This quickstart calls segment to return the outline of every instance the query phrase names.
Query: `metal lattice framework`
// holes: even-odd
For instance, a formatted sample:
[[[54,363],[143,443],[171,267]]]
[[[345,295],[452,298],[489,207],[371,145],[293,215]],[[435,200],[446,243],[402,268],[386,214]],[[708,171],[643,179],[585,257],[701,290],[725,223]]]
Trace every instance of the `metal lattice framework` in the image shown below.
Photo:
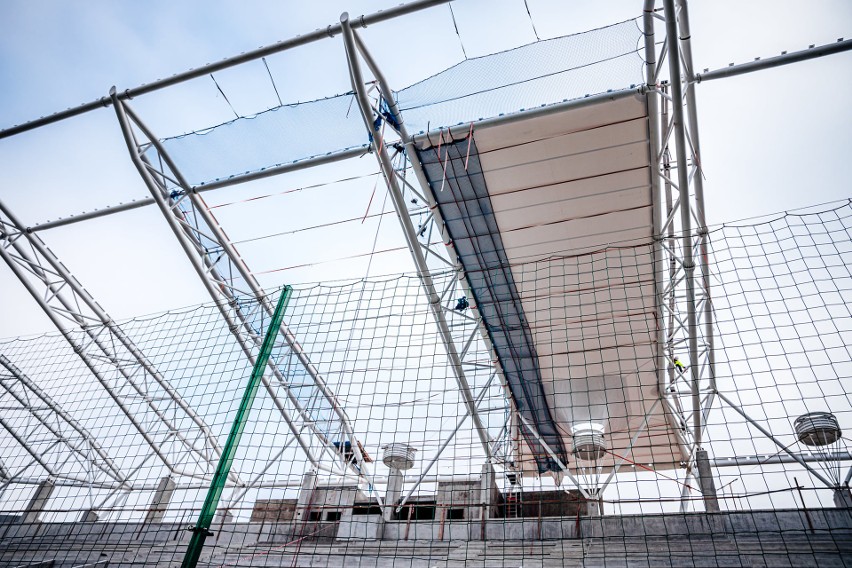
[[[0,255],[122,411],[171,473],[203,478],[211,472],[222,450],[206,424],[152,364],[36,234],[27,232],[7,208],[0,203]]]
[[[678,22],[673,3],[665,4],[665,18],[654,11],[654,1],[645,2],[645,48],[647,85],[642,89],[649,109],[650,150],[656,175],[652,177],[655,236],[658,245],[657,278],[658,304],[667,316],[659,330],[657,362],[660,399],[681,442],[681,457],[696,478],[700,466],[694,462],[701,448],[703,425],[714,398],[712,338],[712,317],[707,260],[707,233],[703,210],[703,189],[699,170],[697,125],[688,38],[682,47],[678,37]],[[445,328],[449,317],[458,317],[453,308],[456,296],[446,291],[440,296],[431,287],[427,257],[438,259],[459,273],[460,285],[454,292],[470,296],[467,279],[458,259],[451,257],[452,244],[414,146],[391,89],[372,55],[354,31],[349,28],[346,14],[341,20],[353,86],[377,157],[382,168],[425,291],[435,306],[435,319]],[[405,143],[406,157],[419,187],[406,180],[407,167],[401,171],[393,167],[381,131],[375,127],[377,117],[387,116],[382,109],[387,108],[394,119],[387,121]],[[592,490],[584,486],[520,413],[512,411],[512,424],[508,424],[503,433],[523,425],[548,451],[563,474],[569,477],[583,495],[601,494],[625,460],[621,459],[604,482]],[[683,94],[677,81],[678,92],[670,97],[659,83],[663,63],[668,59],[670,75],[681,76],[680,56],[670,55],[667,46],[673,43],[685,52],[687,94]],[[370,102],[358,62],[359,56],[365,60],[379,87],[379,96]],[[409,211],[403,189],[430,206],[430,215],[424,220]],[[616,95],[609,94],[564,105],[573,108],[635,94],[629,90]],[[654,20],[658,18],[666,22],[666,38],[659,53],[655,42]],[[451,358],[465,352],[465,342],[457,345],[448,333],[441,336]],[[515,448],[505,444],[501,464],[511,469],[518,439],[514,435]],[[716,507],[711,475],[705,474],[708,508]],[[681,36],[689,38],[685,1],[680,6]],[[481,317],[474,307],[470,316],[479,321],[478,332],[489,342]],[[632,447],[647,424],[648,415],[635,433],[628,449]],[[686,372],[674,364],[679,356],[689,361]],[[671,167],[672,147],[683,167]],[[429,246],[433,232],[442,236],[440,244]],[[660,116],[661,105],[677,109]],[[506,386],[495,355],[496,374]],[[467,386],[460,372],[459,385],[464,393]],[[552,113],[562,109],[558,104],[543,113]],[[438,131],[434,136],[441,139],[445,133]],[[684,119],[685,112],[691,119],[687,125]],[[469,401],[469,413],[476,410]],[[677,178],[672,180],[672,170],[676,170]],[[698,228],[693,233],[693,218]]]
[[[0,353],[0,404],[4,409],[5,416],[0,418],[0,423],[32,457],[32,462],[15,471],[8,471],[0,465],[0,481],[4,485],[28,479],[37,479],[39,473],[35,465],[41,466],[50,478],[75,483],[103,485],[107,487],[127,484],[127,476],[101,446],[97,439],[6,357]]]
[[[261,317],[272,317],[273,306],[208,209],[181,174],[162,146],[130,108],[112,90],[113,104],[133,162],[182,247],[252,366],[263,339]],[[333,443],[350,440],[356,456],[356,464],[349,464],[357,474],[369,480],[369,469],[345,412],[286,324],[282,324],[282,334],[291,349],[288,361],[272,360],[268,364],[272,377],[265,374],[261,377],[262,382],[294,437],[314,467],[334,472],[328,464],[339,466],[337,472],[345,471],[347,464]],[[303,368],[314,385],[315,391],[307,400],[298,398],[291,387],[293,364]],[[137,126],[145,141],[140,143],[130,124]],[[320,463],[325,457],[327,465]],[[307,436],[315,437],[313,443]]]
[[[515,407],[507,392],[508,417],[497,436],[490,435],[478,408],[496,380],[508,391],[506,379],[477,306],[456,307],[472,295],[470,281],[452,248],[452,241],[417,152],[417,138],[408,131],[392,90],[376,61],[354,28],[446,2],[429,0],[352,21],[344,13],[339,25],[141,88],[111,93],[109,98],[2,132],[2,138],[109,104],[113,106],[132,161],[151,194],[151,200],[101,211],[103,215],[149,204],[156,204],[246,357],[253,365],[261,344],[263,324],[272,316],[274,306],[200,196],[201,192],[362,154],[361,148],[232,178],[197,188],[188,183],[163,146],[127,103],[131,97],[328,36],[342,35],[353,90],[375,156],[378,161],[466,411],[452,434],[471,420],[489,470],[515,471],[521,431],[528,431],[558,465],[558,476],[566,476],[586,498],[599,497],[624,462],[622,458],[601,485],[590,490]],[[849,42],[714,73],[696,74],[692,58],[687,0],[664,0],[662,10],[645,0],[643,17],[645,85],[525,112],[524,119],[631,97],[643,96],[647,107],[652,176],[655,292],[658,324],[655,356],[659,395],[651,410],[663,407],[688,477],[698,479],[707,511],[719,510],[704,441],[709,413],[720,400],[735,410],[826,485],[833,486],[716,388],[713,308],[695,89],[699,82],[850,49]],[[0,203],[0,255],[172,475],[208,479],[222,451],[208,426],[41,240]],[[337,475],[353,475],[372,487],[374,479],[344,408],[286,323],[281,329],[290,351],[285,360],[271,360],[261,382],[313,468]],[[90,435],[7,359],[0,354],[2,396],[23,409],[31,421],[23,428],[0,422],[51,477],[61,476],[51,451],[60,445],[68,448],[85,473],[66,481],[101,484],[118,489],[129,489],[128,474],[120,470]],[[453,439],[443,439],[417,484],[394,505],[399,512]],[[490,365],[469,357],[473,343],[482,341],[493,357]],[[296,368],[308,378],[312,393],[306,397],[292,387]],[[467,375],[486,366],[491,378],[477,391]],[[453,270],[458,277],[443,288],[435,286],[434,272]],[[458,318],[476,324],[474,331],[461,337],[451,331]],[[243,490],[231,500],[238,501],[258,480],[229,479]],[[350,442],[356,459],[351,463],[337,449],[342,441]],[[400,142],[387,142],[376,119],[393,129]],[[369,90],[361,69],[362,60],[376,80],[376,89]],[[19,474],[0,465],[0,480],[9,485]],[[647,415],[627,446],[630,451],[647,426]],[[46,447],[32,442],[46,431],[52,439]],[[428,215],[407,206],[411,201],[429,206]],[[657,46],[657,21],[665,27],[664,40]],[[520,119],[515,116],[490,119],[495,122]],[[74,221],[40,225],[39,230]],[[283,449],[268,461],[267,467],[282,454]],[[425,136],[444,136],[441,130]]]

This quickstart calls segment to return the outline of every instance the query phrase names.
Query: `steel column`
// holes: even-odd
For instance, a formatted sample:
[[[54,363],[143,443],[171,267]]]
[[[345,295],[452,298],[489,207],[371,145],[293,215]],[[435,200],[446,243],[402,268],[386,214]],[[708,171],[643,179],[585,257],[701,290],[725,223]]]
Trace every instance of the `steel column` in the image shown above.
[[[692,181],[695,193],[695,209],[697,224],[697,236],[699,248],[699,263],[701,270],[701,285],[704,296],[703,310],[704,340],[706,347],[708,385],[712,392],[716,389],[715,371],[714,332],[713,328],[714,316],[710,286],[708,241],[709,236],[706,224],[705,205],[698,122],[696,94],[694,80],[694,65],[692,57],[691,40],[687,0],[678,0],[680,7],[678,15],[679,40],[683,59],[686,85],[686,103],[691,148],[695,171]]]
[[[699,388],[700,382],[698,359],[698,344],[697,335],[698,331],[694,274],[695,267],[692,250],[692,215],[690,206],[689,183],[684,115],[682,102],[683,97],[680,79],[681,73],[679,49],[670,49],[668,56],[670,73],[672,80],[673,115],[674,133],[678,166],[678,184],[681,219],[681,242],[686,291],[686,302],[689,348],[689,368],[691,376],[693,424],[693,434],[696,450],[701,448],[702,422],[702,412]],[[663,0],[665,9],[667,38],[671,45],[677,45],[677,24],[674,0]]]

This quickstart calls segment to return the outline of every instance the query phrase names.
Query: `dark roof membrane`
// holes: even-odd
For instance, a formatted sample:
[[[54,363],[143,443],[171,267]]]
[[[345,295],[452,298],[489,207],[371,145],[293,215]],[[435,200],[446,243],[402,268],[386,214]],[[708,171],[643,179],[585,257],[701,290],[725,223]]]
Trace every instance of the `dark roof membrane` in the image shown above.
[[[465,271],[475,303],[481,315],[519,413],[536,429],[541,438],[564,464],[569,463],[562,439],[546,401],[538,359],[533,340],[500,236],[474,140],[467,138],[418,151],[425,172],[459,259]],[[562,471],[556,461],[525,424],[520,423],[525,439],[535,457],[539,472]]]

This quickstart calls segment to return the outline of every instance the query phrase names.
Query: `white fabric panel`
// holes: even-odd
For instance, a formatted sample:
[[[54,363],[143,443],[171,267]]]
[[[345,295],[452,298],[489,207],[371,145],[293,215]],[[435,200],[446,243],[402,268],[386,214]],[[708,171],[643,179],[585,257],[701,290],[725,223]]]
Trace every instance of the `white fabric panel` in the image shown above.
[[[653,231],[648,130],[644,99],[630,98],[554,115],[480,129],[474,135],[502,242],[534,341],[548,405],[567,446],[571,447],[571,425],[605,409],[610,454],[602,461],[608,467],[625,453],[631,438],[658,397],[655,363],[657,318],[651,248]],[[629,459],[638,463],[672,464],[679,461],[678,443],[660,403],[649,417],[649,430],[642,434]]]

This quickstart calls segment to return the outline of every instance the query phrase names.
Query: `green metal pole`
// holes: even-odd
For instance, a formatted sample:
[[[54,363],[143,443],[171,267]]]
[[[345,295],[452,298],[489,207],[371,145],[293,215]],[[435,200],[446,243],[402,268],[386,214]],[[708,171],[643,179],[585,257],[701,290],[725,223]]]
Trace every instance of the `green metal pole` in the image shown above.
[[[191,529],[193,533],[182,564],[182,568],[196,568],[206,537],[212,534],[209,529],[225,484],[246,423],[262,376],[268,361],[292,292],[292,287],[285,286],[279,298],[270,324],[235,418],[196,525]]]

